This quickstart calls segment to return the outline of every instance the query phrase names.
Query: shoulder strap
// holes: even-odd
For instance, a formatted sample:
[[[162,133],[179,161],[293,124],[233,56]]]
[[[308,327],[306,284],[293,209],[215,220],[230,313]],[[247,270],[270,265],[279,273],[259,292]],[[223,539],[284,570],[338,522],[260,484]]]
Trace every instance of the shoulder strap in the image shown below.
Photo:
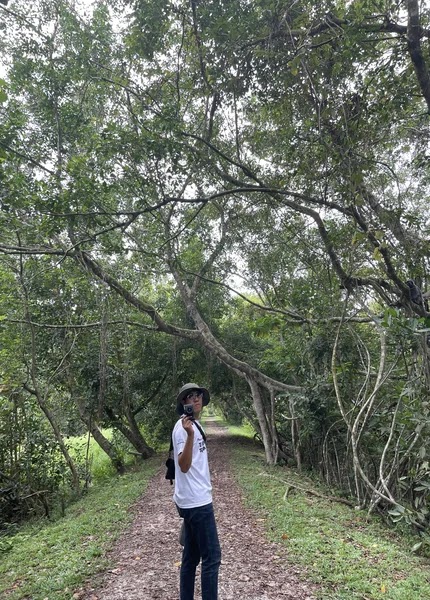
[[[207,439],[205,434],[202,428],[197,422],[198,421],[194,421],[194,423],[198,429],[202,436],[205,443],[206,443]],[[172,434],[170,442],[169,452],[173,451],[173,431]]]
[[[170,480],[170,484],[173,485],[173,481],[175,478],[175,465],[173,455],[173,438],[171,435],[168,457],[165,463],[167,470],[165,475],[165,479]]]
[[[194,423],[200,432],[202,436],[205,443],[206,443],[206,436],[202,428],[197,422],[198,421],[194,421]]]

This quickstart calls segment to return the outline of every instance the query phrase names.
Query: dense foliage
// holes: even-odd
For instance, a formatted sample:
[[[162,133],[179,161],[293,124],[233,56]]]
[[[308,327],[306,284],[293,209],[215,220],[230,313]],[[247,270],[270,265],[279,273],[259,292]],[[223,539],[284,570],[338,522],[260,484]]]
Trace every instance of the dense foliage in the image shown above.
[[[89,6],[63,0],[24,3],[19,0],[1,9],[4,21],[1,51],[7,68],[0,84],[1,238],[1,410],[19,429],[26,426],[14,398],[31,407],[32,419],[45,419],[77,492],[82,480],[64,441],[64,434],[89,430],[121,472],[125,468],[118,448],[103,435],[102,426],[114,426],[144,458],[152,454],[151,444],[169,430],[175,389],[187,379],[206,381],[226,415],[251,421],[263,443],[269,464],[282,460],[314,470],[364,507],[385,509],[425,531],[429,517],[429,318],[426,291],[429,252],[428,225],[429,11],[414,1],[297,2],[228,0],[98,1]],[[26,452],[27,436],[1,437],[2,477],[25,486],[16,456]]]

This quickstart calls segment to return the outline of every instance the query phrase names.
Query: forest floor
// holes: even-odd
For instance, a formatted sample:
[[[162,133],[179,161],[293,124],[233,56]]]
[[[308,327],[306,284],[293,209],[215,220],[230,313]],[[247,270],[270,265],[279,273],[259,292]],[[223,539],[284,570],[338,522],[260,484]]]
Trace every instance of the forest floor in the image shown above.
[[[314,600],[315,585],[305,583],[300,570],[289,563],[286,548],[280,543],[268,541],[264,528],[264,520],[244,505],[242,494],[235,480],[229,465],[229,458],[232,445],[241,442],[229,435],[227,430],[209,417],[205,422],[213,487],[215,512],[222,551],[222,561],[219,580],[219,600]],[[132,523],[109,551],[110,568],[88,583],[86,587],[76,591],[72,597],[76,600],[179,600],[179,571],[182,549],[178,541],[180,520],[172,500],[172,486],[164,479],[165,471],[164,465],[151,481],[145,493],[133,507],[134,515]],[[196,579],[196,599],[200,597],[199,570]]]

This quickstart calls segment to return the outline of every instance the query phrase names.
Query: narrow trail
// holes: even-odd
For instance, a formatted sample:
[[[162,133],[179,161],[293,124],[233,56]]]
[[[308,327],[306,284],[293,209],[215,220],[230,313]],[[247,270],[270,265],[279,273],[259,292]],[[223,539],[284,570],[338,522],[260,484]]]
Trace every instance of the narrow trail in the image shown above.
[[[214,504],[222,552],[219,586],[219,600],[309,600],[314,600],[312,585],[308,585],[299,579],[300,570],[289,564],[286,549],[282,544],[267,542],[262,523],[254,513],[244,507],[241,492],[229,468],[229,457],[232,441],[225,429],[209,418],[204,422],[208,440],[209,459],[214,493]],[[178,542],[180,521],[172,500],[172,486],[164,479],[165,471],[163,467],[151,481],[145,493],[133,507],[134,519],[130,526],[116,542],[108,554],[113,566],[92,581],[85,589],[75,593],[73,598],[77,600],[179,600],[179,570],[182,549]],[[198,570],[196,581],[196,600],[201,598]]]

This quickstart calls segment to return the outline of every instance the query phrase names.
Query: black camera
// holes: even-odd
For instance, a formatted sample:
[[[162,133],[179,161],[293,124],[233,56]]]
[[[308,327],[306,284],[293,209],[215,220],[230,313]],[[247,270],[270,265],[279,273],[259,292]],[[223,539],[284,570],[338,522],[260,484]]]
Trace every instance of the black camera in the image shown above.
[[[193,404],[184,404],[183,408],[183,412],[185,416],[191,418],[189,419],[194,419],[194,417]]]

